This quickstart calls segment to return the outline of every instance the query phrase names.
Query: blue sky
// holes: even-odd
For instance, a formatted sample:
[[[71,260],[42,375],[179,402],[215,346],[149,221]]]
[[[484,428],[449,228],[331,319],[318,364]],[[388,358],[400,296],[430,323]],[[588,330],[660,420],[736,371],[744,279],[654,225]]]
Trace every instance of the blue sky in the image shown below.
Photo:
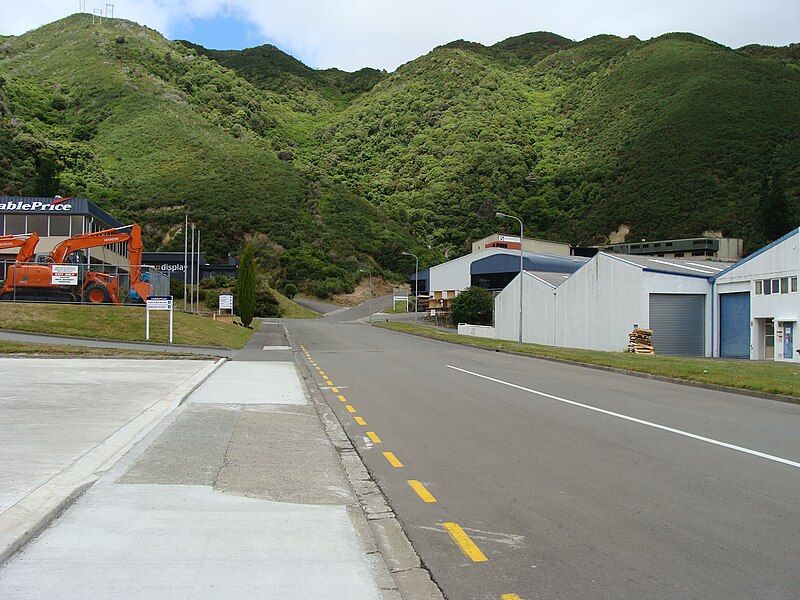
[[[115,15],[152,27],[171,39],[182,38],[216,49],[238,49],[269,42],[316,68],[336,67],[352,70],[367,66],[391,70],[441,44],[461,38],[489,45],[512,35],[541,30],[551,31],[577,40],[601,33],[648,38],[672,31],[690,31],[731,47],[754,43],[781,45],[800,41],[800,0],[339,0],[337,0],[115,0]],[[19,34],[77,11],[79,0],[0,0],[0,34]],[[104,6],[105,0],[86,0],[87,11]]]

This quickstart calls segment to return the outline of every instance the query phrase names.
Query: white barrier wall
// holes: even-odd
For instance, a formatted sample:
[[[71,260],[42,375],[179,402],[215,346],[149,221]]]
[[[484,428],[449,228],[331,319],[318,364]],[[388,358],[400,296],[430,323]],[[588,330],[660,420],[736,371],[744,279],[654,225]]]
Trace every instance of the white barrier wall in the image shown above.
[[[524,287],[523,340],[527,342],[548,345],[554,345],[555,323],[555,287],[525,271]],[[495,328],[498,339],[519,340],[519,275],[495,298]]]
[[[461,323],[458,326],[458,334],[476,337],[491,338],[496,338],[495,332],[495,328],[491,326],[474,325]]]

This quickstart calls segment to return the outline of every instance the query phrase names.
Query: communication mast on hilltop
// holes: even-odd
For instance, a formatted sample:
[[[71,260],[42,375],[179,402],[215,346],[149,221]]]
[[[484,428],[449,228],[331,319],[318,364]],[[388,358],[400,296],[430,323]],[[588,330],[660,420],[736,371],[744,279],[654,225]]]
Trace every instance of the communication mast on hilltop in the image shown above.
[[[106,3],[105,6],[105,12],[104,16],[109,18],[113,18],[114,16],[114,4],[112,3]]]
[[[95,22],[102,23],[103,13],[102,9],[98,9],[94,8],[93,10],[92,8],[92,23],[94,24]]]
[[[86,12],[86,0],[79,0],[79,13],[81,13],[81,14]]]

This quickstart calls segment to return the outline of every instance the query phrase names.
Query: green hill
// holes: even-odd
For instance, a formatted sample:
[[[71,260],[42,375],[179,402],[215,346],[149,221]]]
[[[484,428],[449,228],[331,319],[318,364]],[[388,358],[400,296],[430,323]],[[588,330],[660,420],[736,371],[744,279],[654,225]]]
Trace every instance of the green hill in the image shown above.
[[[265,266],[280,286],[287,277],[320,296],[352,289],[358,267],[380,256],[383,266],[411,242],[403,227],[391,222],[372,205],[292,159],[287,142],[291,123],[297,122],[293,105],[278,95],[257,88],[233,72],[150,29],[126,21],[104,19],[102,25],[93,25],[90,16],[76,15],[3,42],[0,69],[0,192],[11,194],[88,196],[123,220],[138,220],[143,224],[149,248],[182,249],[182,224],[184,211],[203,229],[205,255],[221,257],[252,239]]]
[[[75,15],[18,37],[0,39],[0,193],[86,195],[121,218],[143,222],[150,248],[182,248],[180,228],[185,210],[203,227],[208,255],[222,257],[252,239],[261,263],[279,289],[289,279],[306,292],[324,295],[353,288],[359,266],[370,262],[378,272],[409,272],[414,264],[398,255],[402,249],[422,253],[423,264],[468,251],[470,240],[511,225],[492,218],[497,209],[521,214],[531,235],[583,244],[602,242],[624,224],[632,239],[695,236],[711,230],[746,238],[750,250],[800,223],[800,74],[796,45],[780,48],[749,46],[735,50],[691,34],[676,32],[646,41],[603,35],[576,42],[548,32],[527,33],[487,46],[462,40],[441,46],[388,74],[371,69],[349,73],[335,69],[315,70],[270,45],[239,51],[208,50],[186,42],[170,42],[152,30],[120,19],[93,26],[89,15]]]

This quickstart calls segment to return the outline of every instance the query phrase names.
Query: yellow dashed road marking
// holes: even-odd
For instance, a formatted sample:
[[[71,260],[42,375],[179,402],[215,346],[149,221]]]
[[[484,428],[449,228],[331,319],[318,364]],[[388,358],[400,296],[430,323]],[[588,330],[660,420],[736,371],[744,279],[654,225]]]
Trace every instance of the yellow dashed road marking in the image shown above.
[[[501,596],[501,600],[522,600],[522,599],[519,595],[512,593],[508,594],[504,594]]]
[[[407,482],[410,486],[424,502],[429,503],[435,503],[437,502],[436,498],[432,495],[422,483],[417,480],[408,480]]]
[[[348,404],[347,406],[346,404],[346,408],[349,413],[356,413],[356,409],[352,406]]]
[[[484,562],[488,560],[484,554],[466,533],[458,524],[451,522],[442,523],[443,528],[449,533],[452,538],[460,548],[464,554],[474,562]]]
[[[336,387],[331,387],[331,391],[334,393],[338,394],[339,393],[339,389]]]
[[[404,466],[397,457],[391,452],[383,452],[384,456],[391,465],[396,468],[400,468]]]
[[[342,395],[338,395],[338,399],[342,402],[347,402],[346,397]]]
[[[366,426],[366,422],[365,421],[362,417],[358,416],[354,417],[355,421],[357,424],[362,426]]]
[[[333,382],[330,380],[326,379],[325,381],[326,385],[331,386],[333,386]]]
[[[371,431],[367,431],[366,434],[373,443],[378,444],[382,443],[382,441],[378,435],[375,432]]]

